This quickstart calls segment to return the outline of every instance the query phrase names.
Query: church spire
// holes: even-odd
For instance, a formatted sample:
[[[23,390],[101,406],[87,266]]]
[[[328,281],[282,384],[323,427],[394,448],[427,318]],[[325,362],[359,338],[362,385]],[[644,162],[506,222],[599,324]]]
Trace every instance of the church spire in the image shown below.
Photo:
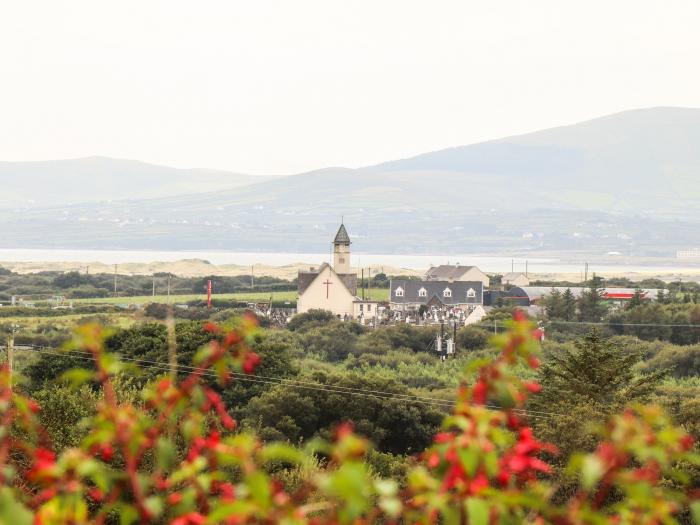
[[[351,244],[349,236],[345,227],[343,223],[341,223],[340,227],[337,233],[333,242],[334,245],[338,245],[340,244],[347,245]]]
[[[346,229],[342,222],[333,241],[333,259],[334,261],[333,268],[337,274],[350,274],[350,246],[351,242]]]

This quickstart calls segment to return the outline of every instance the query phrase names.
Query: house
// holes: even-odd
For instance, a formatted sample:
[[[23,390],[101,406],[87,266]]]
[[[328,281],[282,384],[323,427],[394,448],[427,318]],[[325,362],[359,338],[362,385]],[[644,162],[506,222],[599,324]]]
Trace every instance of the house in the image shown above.
[[[357,297],[357,274],[350,271],[350,239],[344,224],[341,225],[333,241],[333,266],[323,263],[319,268],[311,268],[307,271],[300,271],[298,275],[298,288],[297,313],[303,313],[313,309],[327,310],[339,317],[345,319],[355,319],[362,322],[374,319],[377,315],[378,303],[370,300],[363,300]]]
[[[471,310],[483,304],[483,295],[484,289],[483,282],[479,280],[471,281],[419,280],[390,280],[390,310],[405,312],[418,310],[423,306],[430,308],[456,308],[465,311]]]
[[[503,275],[501,281],[503,285],[514,286],[529,286],[530,282],[528,277],[524,273],[516,272],[510,272]]]
[[[483,285],[484,289],[488,288],[491,278],[475,266],[464,266],[457,264],[455,265],[441,265],[431,268],[425,273],[425,281],[446,281],[450,282],[465,281],[480,281]]]

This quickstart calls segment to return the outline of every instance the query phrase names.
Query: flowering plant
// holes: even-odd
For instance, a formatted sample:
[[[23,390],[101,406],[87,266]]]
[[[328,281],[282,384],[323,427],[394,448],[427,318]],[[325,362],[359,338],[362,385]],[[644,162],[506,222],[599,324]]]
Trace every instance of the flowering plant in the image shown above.
[[[528,424],[528,417],[552,417],[546,413],[528,414],[524,403],[540,386],[520,379],[512,372],[515,364],[538,368],[539,334],[522,314],[516,312],[507,332],[492,341],[502,351],[495,360],[474,362],[458,391],[455,408],[431,446],[409,472],[403,489],[397,480],[376,478],[363,460],[370,447],[367,441],[354,433],[350,423],[339,424],[331,443],[315,442],[302,449],[279,443],[264,444],[251,433],[239,432],[217,392],[202,380],[213,373],[222,389],[238,373],[252,374],[261,360],[247,345],[257,330],[253,318],[245,317],[228,333],[213,324],[205,325],[215,339],[196,354],[191,373],[179,382],[175,377],[162,377],[144,389],[140,406],[119,402],[112,379],[125,368],[116,355],[103,351],[107,332],[97,325],[79,327],[71,348],[89,352],[95,362],[95,371],[72,371],[66,377],[76,384],[89,381],[99,384],[103,394],[83,444],[55,456],[37,420],[38,405],[12,388],[7,367],[0,370],[0,524],[165,523],[176,525],[270,523],[303,524],[370,523],[447,523],[480,525],[513,523],[598,524],[642,524],[673,523],[686,508],[700,516],[697,499],[681,466],[700,463],[688,435],[673,425],[658,407],[632,407],[601,428],[601,444],[594,453],[575,455],[568,472],[579,479],[579,488],[567,502],[556,504],[552,498],[556,488],[547,478],[551,470],[542,453],[556,454],[555,447],[537,440]],[[301,469],[320,456],[325,461],[296,484],[285,484],[278,466]]]

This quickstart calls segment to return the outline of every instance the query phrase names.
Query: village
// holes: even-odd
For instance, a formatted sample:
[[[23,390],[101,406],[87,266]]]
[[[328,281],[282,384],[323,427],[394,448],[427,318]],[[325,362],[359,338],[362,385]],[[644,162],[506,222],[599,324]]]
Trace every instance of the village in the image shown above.
[[[358,292],[358,275],[350,269],[351,243],[345,224],[341,224],[332,242],[333,252],[333,264],[325,263],[298,273],[298,296],[296,313],[304,313],[313,310],[328,310],[342,320],[352,320],[371,327],[402,322],[419,325],[447,323],[454,328],[479,323],[491,309],[500,306],[517,306],[537,318],[542,312],[542,301],[553,289],[563,293],[569,289],[575,299],[580,297],[586,287],[553,287],[531,286],[527,273],[513,272],[500,276],[500,284],[492,286],[491,277],[476,266],[456,264],[445,264],[429,268],[422,278],[391,279],[389,283],[389,298],[384,302],[364,299]],[[601,292],[603,298],[615,307],[630,300],[639,292],[643,301],[655,300],[660,290],[611,287],[604,287]]]

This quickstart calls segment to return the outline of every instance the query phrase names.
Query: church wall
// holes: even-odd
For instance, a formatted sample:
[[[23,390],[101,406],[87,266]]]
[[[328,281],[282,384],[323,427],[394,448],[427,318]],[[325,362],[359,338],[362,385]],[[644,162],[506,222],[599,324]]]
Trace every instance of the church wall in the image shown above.
[[[300,295],[297,304],[297,309],[298,313],[304,313],[311,309],[321,309],[330,311],[336,315],[353,317],[354,313],[354,307],[353,303],[356,298],[349,292],[340,279],[327,265],[319,275],[307,288],[304,293]],[[327,281],[333,283],[328,286],[328,298],[325,283]]]

